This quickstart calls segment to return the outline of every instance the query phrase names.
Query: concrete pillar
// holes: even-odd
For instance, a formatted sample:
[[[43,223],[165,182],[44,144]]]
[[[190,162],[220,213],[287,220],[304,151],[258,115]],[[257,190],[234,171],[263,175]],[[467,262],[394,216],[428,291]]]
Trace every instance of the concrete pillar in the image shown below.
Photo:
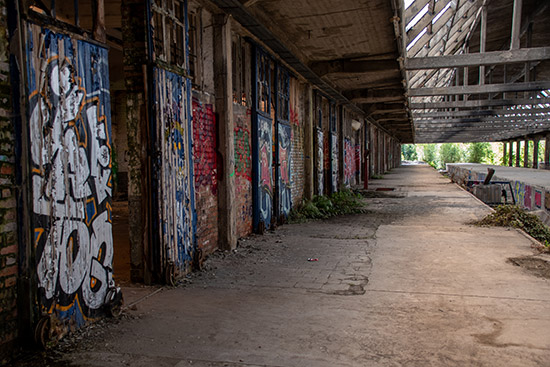
[[[305,169],[305,175],[304,182],[305,186],[304,190],[305,198],[309,200],[313,199],[314,193],[314,152],[314,100],[312,87],[309,84],[305,89],[306,107],[305,126],[304,131],[305,135],[304,139]]]
[[[538,169],[539,167],[538,161],[539,149],[539,144],[540,140],[538,137],[534,139],[533,161],[533,166],[531,166],[535,169]]]
[[[513,165],[513,142],[511,141],[507,144],[509,144],[509,151],[508,162],[508,166],[512,167]]]
[[[550,169],[550,135],[549,135],[545,137],[545,141],[544,160],[544,164],[543,169]]]
[[[520,162],[521,142],[522,141],[518,140],[516,142],[516,154],[515,165],[516,167],[520,167]]]
[[[151,258],[148,254],[149,246],[149,234],[146,229],[148,220],[150,220],[149,203],[150,176],[148,161],[148,152],[150,144],[147,138],[149,129],[147,118],[146,92],[145,88],[146,74],[145,67],[148,58],[145,35],[146,35],[145,2],[137,0],[122,0],[121,11],[126,15],[122,17],[123,59],[126,91],[126,117],[128,140],[128,157],[129,165],[128,190],[129,232],[131,275],[132,282],[152,282],[151,264],[145,260]]]
[[[507,143],[505,142],[503,142],[503,152],[502,165],[506,165],[507,159]]]
[[[523,164],[524,168],[528,168],[529,166],[529,141],[527,138],[524,143],[524,160]]]
[[[232,70],[232,53],[231,20],[228,15],[222,14],[214,16],[214,64],[215,76],[216,110],[219,118],[218,129],[221,158],[222,169],[218,184],[218,240],[220,248],[226,250],[234,249],[237,244],[235,207],[233,201],[235,194],[235,187],[234,136],[233,99]]]

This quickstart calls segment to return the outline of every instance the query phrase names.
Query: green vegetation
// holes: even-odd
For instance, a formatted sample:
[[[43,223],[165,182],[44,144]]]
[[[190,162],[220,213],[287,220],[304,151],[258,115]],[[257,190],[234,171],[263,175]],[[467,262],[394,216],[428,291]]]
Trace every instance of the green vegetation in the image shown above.
[[[527,213],[526,211],[517,206],[506,205],[502,205],[497,207],[495,211],[475,224],[480,225],[512,227],[521,229],[537,240],[544,244],[546,251],[550,251],[550,229],[535,215]]]
[[[492,148],[490,143],[483,142],[474,143],[470,144],[467,150],[467,161],[471,163],[478,163],[491,164],[494,162],[495,154]]]
[[[418,155],[416,149],[416,145],[412,144],[403,144],[401,150],[402,148],[402,155],[404,160],[410,161],[414,161],[418,160]]]
[[[338,215],[362,213],[364,212],[364,203],[361,195],[354,193],[350,190],[345,189],[329,196],[315,196],[313,200],[304,202],[301,206],[292,209],[289,218],[289,223],[301,223],[311,219],[326,219]]]

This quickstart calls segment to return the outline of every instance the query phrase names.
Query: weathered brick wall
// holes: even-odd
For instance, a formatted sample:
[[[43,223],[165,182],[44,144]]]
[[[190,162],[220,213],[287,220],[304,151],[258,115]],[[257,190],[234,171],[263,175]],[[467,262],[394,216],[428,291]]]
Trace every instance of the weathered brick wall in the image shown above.
[[[5,1],[0,1],[0,344],[0,364],[3,364],[12,352],[12,345],[17,337],[16,286],[18,269],[17,260],[18,250],[17,245],[16,224],[15,177],[14,172],[15,154],[14,150],[15,138],[11,118],[12,104],[9,77],[9,63],[6,9]]]
[[[293,207],[300,203],[304,195],[305,177],[305,158],[304,154],[305,124],[304,118],[305,114],[305,95],[303,86],[296,79],[291,79],[290,90],[290,115],[292,134],[291,161],[291,187],[292,203]]]
[[[212,104],[202,102],[197,98],[193,98],[193,149],[196,210],[197,218],[196,238],[198,248],[202,249],[205,254],[209,254],[217,249],[218,235],[218,200],[217,196],[218,174],[216,150],[216,122]]]
[[[252,142],[251,129],[251,111],[248,107],[237,104],[233,105],[234,115],[234,130],[235,168],[235,189],[236,225],[237,237],[240,238],[246,236],[252,232],[253,217],[252,206],[252,161],[251,146]]]

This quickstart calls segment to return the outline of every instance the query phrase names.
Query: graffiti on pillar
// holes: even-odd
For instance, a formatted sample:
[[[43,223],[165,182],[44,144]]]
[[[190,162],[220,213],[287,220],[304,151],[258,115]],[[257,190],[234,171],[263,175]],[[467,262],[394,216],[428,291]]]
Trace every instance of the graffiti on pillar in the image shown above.
[[[525,186],[524,207],[528,209],[532,209],[532,187],[528,185],[525,185]]]
[[[272,124],[270,120],[262,116],[258,116],[259,156],[258,168],[259,176],[259,200],[260,222],[264,223],[266,228],[270,227],[273,207],[273,190],[272,167]]]
[[[524,203],[525,199],[525,185],[522,183],[518,181],[517,180],[513,186],[514,197],[516,198],[516,202],[518,205],[522,205]]]
[[[324,147],[323,130],[317,130],[317,158],[316,162],[317,182],[317,195],[323,195],[324,191],[324,187],[323,183],[324,177],[323,173],[324,171],[324,156],[323,151]]]
[[[331,137],[332,141],[331,142],[331,175],[332,173],[331,181],[332,189],[331,187],[332,192],[336,192],[338,189],[338,135],[332,132]]]
[[[349,138],[345,138],[344,141],[344,182],[347,187],[349,187],[355,174],[355,150],[354,146]]]
[[[550,191],[545,191],[544,205],[546,210],[549,211],[550,211]]]
[[[155,101],[154,133],[156,152],[154,166],[154,177],[157,186],[156,195],[156,202],[158,209],[159,240],[163,247],[160,261],[164,265],[174,265],[177,272],[185,272],[190,264],[193,255],[195,226],[193,168],[191,138],[191,88],[190,81],[179,75],[156,67],[154,71]]]
[[[252,151],[251,146],[252,142],[250,133],[251,127],[251,110],[244,107],[234,105],[233,113],[235,123],[234,130],[235,177],[235,206],[237,211],[236,216],[236,229],[238,238],[246,236],[252,231],[253,221],[252,180]]]
[[[54,313],[61,319],[72,319],[79,327],[87,319],[99,316],[108,291],[114,287],[112,268],[113,251],[111,205],[112,187],[108,55],[106,49],[86,42],[73,40],[69,37],[35,25],[29,25],[26,49],[27,64],[32,195],[32,222],[41,312]]]
[[[537,209],[541,209],[542,207],[542,192],[539,190],[535,190],[535,206]]]
[[[278,126],[279,150],[279,184],[280,206],[280,213],[286,217],[290,214],[291,206],[291,182],[290,178],[291,160],[291,129],[290,125],[279,123]]]
[[[194,98],[192,103],[193,111],[193,153],[194,171],[195,187],[197,190],[202,186],[207,186],[211,188],[213,194],[217,193],[217,169],[216,146],[216,124],[214,112],[211,104],[204,105]]]
[[[360,144],[356,144],[355,147],[355,174],[357,174],[360,172],[361,156],[361,146]]]

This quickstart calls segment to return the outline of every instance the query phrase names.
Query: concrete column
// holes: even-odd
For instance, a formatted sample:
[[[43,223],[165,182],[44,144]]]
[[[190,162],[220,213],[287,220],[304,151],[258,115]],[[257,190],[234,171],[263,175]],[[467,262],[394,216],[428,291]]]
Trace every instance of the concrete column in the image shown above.
[[[509,144],[509,151],[508,162],[508,166],[512,167],[513,165],[513,142],[511,141],[507,144]]]
[[[531,166],[535,169],[538,169],[539,167],[538,161],[539,149],[539,144],[540,140],[538,137],[534,139],[534,143],[533,160],[533,166]]]
[[[529,141],[527,138],[524,143],[524,160],[523,164],[524,168],[528,168],[529,166]]]
[[[548,135],[545,137],[545,141],[544,160],[544,164],[543,169],[550,169],[550,135]]]
[[[221,155],[221,173],[218,184],[218,240],[220,248],[226,250],[234,249],[237,245],[235,208],[233,204],[235,193],[235,187],[234,136],[233,99],[232,70],[232,53],[231,20],[227,14],[215,15],[214,22],[214,70],[216,70],[215,78],[216,110],[219,117],[218,125],[219,141],[219,151]]]
[[[506,165],[507,159],[507,143],[505,142],[503,142],[503,152],[502,165]]]
[[[520,167],[520,155],[521,149],[520,151],[521,145],[520,147],[521,142],[522,141],[518,140],[516,142],[516,154],[515,165],[516,167]]]
[[[306,199],[311,200],[314,195],[314,122],[314,101],[312,86],[308,85],[305,89],[306,108],[305,125],[304,131],[305,135],[304,140],[305,168],[305,176],[304,181],[305,185],[304,192]]]

